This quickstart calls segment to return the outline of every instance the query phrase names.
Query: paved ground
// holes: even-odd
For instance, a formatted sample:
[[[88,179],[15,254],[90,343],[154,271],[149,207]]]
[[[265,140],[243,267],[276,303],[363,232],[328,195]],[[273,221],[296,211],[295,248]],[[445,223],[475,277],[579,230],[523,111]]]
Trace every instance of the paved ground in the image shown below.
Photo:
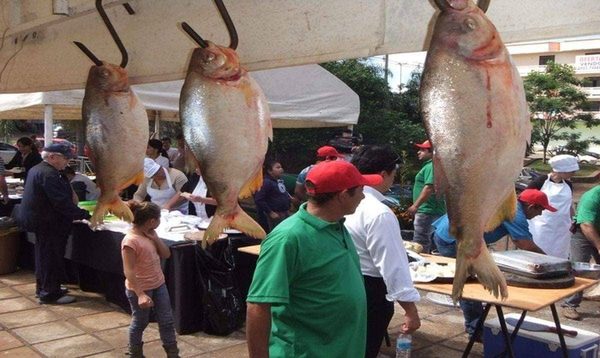
[[[122,357],[127,343],[127,328],[131,318],[117,307],[108,303],[99,295],[82,292],[72,285],[70,292],[80,300],[75,304],[60,306],[38,305],[34,296],[34,275],[27,270],[0,276],[0,357]],[[467,337],[463,330],[462,314],[459,309],[432,303],[423,295],[418,305],[422,322],[422,328],[413,335],[413,357],[437,357],[444,358],[459,357],[467,342]],[[247,357],[243,328],[227,337],[208,336],[202,333],[179,336],[178,340],[182,357]],[[563,319],[561,323],[597,332],[600,325],[600,302],[584,301],[580,311],[585,316],[582,321],[576,322]],[[147,357],[164,357],[155,323],[145,331],[145,352]],[[398,307],[389,329],[390,336],[394,339],[402,322],[402,308]],[[530,315],[551,321],[550,309],[545,309]],[[394,357],[394,348],[383,345],[380,356],[385,357]],[[483,357],[483,346],[480,344],[475,344],[471,357]],[[490,311],[490,318],[495,315]]]

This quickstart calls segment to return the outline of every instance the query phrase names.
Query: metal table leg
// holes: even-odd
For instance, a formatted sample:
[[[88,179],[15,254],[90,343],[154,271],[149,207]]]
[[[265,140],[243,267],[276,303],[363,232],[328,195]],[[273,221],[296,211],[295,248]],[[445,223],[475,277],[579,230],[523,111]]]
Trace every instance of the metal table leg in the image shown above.
[[[557,331],[557,332],[563,353],[563,357],[567,358],[568,357],[568,353],[566,344],[565,340],[560,324],[559,316],[556,309],[555,305],[554,303],[550,305],[550,306],[555,324]]]
[[[498,316],[499,321],[504,338],[505,344],[506,349],[509,357],[514,358],[514,353],[512,347],[512,341],[511,336],[508,331],[503,312],[502,307],[498,305],[496,305],[496,309]]]
[[[482,332],[483,325],[488,314],[492,304],[488,303],[487,303],[484,308],[484,309],[483,313],[478,322],[474,332],[469,340],[468,344],[464,351],[462,356],[463,358],[467,358],[473,346],[475,341],[475,337],[479,334],[483,333]]]

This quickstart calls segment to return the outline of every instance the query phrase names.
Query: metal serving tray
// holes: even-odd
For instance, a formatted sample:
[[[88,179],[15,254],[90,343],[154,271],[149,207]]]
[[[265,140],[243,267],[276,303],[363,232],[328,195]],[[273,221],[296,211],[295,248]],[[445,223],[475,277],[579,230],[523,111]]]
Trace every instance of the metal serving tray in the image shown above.
[[[523,276],[534,278],[545,278],[558,277],[568,275],[571,271],[571,264],[568,260],[556,257],[541,254],[523,250],[509,250],[511,251],[493,252],[492,255],[500,270]]]

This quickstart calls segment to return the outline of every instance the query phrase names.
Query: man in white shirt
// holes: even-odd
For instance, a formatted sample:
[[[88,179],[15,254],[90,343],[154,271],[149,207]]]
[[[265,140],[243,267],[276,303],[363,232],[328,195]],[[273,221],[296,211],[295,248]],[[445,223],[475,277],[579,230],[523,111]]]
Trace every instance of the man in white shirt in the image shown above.
[[[396,173],[398,156],[387,146],[364,146],[354,154],[352,162],[362,174],[380,174],[384,179],[382,184],[373,187],[365,186],[363,190],[365,197],[359,205],[354,214],[346,216],[345,226],[350,233],[359,256],[367,297],[367,343],[365,357],[376,357],[394,311],[394,301],[398,301],[405,312],[405,320],[401,328],[403,333],[411,333],[420,327],[420,320],[415,303],[420,299],[419,293],[414,287],[410,275],[407,255],[402,241],[399,223],[391,209],[381,202],[386,198],[382,194],[391,188]]]

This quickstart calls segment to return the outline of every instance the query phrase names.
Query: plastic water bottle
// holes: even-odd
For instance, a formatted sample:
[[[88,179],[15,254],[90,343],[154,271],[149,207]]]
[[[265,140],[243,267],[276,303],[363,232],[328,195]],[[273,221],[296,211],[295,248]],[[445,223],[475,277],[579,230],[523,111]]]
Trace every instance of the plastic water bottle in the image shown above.
[[[412,342],[412,337],[410,334],[406,334],[400,333],[400,334],[397,339],[396,346],[396,358],[410,358]]]

